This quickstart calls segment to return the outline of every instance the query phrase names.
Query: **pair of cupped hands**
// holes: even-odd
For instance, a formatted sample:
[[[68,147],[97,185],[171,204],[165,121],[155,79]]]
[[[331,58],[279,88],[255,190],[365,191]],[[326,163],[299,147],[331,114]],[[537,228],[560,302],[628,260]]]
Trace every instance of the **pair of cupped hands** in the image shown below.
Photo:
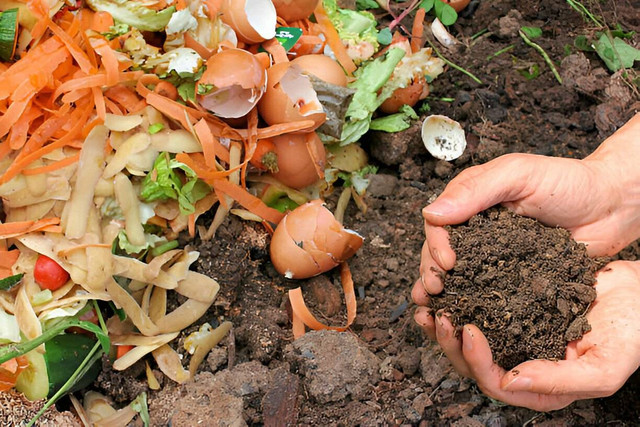
[[[582,160],[548,157],[524,154],[509,154],[482,165],[466,169],[450,182],[440,196],[423,210],[426,237],[421,256],[420,276],[412,291],[412,298],[418,306],[414,318],[428,336],[437,341],[455,369],[462,375],[472,378],[486,395],[509,404],[541,411],[560,409],[577,400],[610,396],[618,390],[640,365],[640,261],[613,261],[598,272],[596,286],[597,296],[586,315],[592,329],[580,339],[568,343],[564,361],[530,360],[507,371],[495,364],[487,340],[476,325],[464,325],[458,334],[445,313],[433,313],[428,307],[430,297],[444,290],[439,274],[454,267],[456,255],[450,247],[445,225],[459,224],[493,205],[501,204],[519,214],[537,219],[547,225],[566,228],[578,242],[585,243],[590,256],[607,256],[615,254],[640,236],[640,113],[625,125],[604,142],[593,154]]]

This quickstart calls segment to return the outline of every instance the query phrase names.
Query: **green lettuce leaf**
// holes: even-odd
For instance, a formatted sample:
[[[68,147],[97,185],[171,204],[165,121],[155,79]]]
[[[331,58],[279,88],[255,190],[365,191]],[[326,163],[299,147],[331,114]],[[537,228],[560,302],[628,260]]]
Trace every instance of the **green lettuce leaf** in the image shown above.
[[[390,94],[383,96],[378,95],[378,91],[383,87],[390,77],[396,66],[405,55],[405,51],[398,48],[392,48],[384,55],[365,64],[356,71],[356,80],[348,86],[357,89],[347,111],[345,124],[342,131],[341,145],[346,145],[355,142],[368,131],[373,113],[386,99]]]
[[[171,199],[178,200],[181,214],[185,215],[189,215],[195,212],[195,203],[207,195],[211,190],[209,186],[204,182],[198,179],[194,171],[186,165],[170,157],[168,153],[163,152],[156,158],[153,168],[147,175],[143,181],[141,189],[141,198],[148,202]],[[184,183],[181,176],[184,176]]]
[[[142,2],[122,0],[87,0],[87,3],[92,10],[107,12],[113,17],[114,21],[128,25],[141,31],[147,31],[156,32],[164,30],[176,8],[172,6],[160,11],[156,11],[143,6]]]
[[[370,125],[370,130],[377,130],[391,133],[406,130],[411,126],[411,120],[417,120],[418,116],[414,110],[409,105],[403,105],[398,113],[393,114],[373,120]]]

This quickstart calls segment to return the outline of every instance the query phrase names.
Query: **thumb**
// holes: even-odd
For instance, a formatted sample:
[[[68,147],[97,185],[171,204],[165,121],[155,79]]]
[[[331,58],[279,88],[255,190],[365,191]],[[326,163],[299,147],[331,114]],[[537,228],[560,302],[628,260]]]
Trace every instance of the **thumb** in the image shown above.
[[[549,360],[534,360],[525,362],[517,366],[503,376],[501,380],[501,389],[510,392],[524,391],[548,395],[578,395],[582,397],[601,397],[613,392],[619,388],[612,383],[616,382],[609,373],[615,372],[615,367],[608,368],[602,365],[602,360],[598,363],[590,363],[589,357],[582,357],[577,359],[553,361]]]
[[[448,184],[440,196],[432,203],[423,209],[422,214],[426,221],[434,225],[441,226],[465,222],[474,215],[496,204],[507,201],[513,201],[521,198],[528,182],[535,170],[532,166],[539,161],[539,156],[520,154],[507,154],[485,164],[465,169]]]

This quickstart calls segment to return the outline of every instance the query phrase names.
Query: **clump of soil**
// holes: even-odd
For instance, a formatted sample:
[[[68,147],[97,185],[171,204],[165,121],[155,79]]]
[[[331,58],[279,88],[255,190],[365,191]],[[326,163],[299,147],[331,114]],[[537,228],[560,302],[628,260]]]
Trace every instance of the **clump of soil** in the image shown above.
[[[432,298],[433,309],[448,312],[454,326],[461,327],[469,322],[477,325],[487,337],[496,363],[507,369],[530,359],[563,359],[567,342],[579,338],[591,329],[584,315],[596,296],[596,291],[592,286],[595,282],[595,273],[603,264],[603,260],[589,259],[585,246],[574,241],[567,230],[545,226],[535,220],[519,216],[503,208],[493,208],[471,218],[467,223],[449,228],[451,245],[458,257],[454,268],[444,276],[444,292]]]

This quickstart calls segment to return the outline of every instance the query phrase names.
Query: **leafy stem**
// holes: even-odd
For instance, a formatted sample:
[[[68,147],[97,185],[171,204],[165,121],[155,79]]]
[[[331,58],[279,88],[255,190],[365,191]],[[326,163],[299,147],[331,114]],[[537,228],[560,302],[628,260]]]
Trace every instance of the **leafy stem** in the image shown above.
[[[519,29],[519,34],[526,44],[535,49],[543,58],[550,68],[557,81],[562,85],[562,79],[552,61],[548,55],[541,46],[531,41],[523,31]]]
[[[483,84],[483,82],[477,77],[474,74],[452,62],[442,55],[431,41],[427,40],[429,44],[438,57],[442,59],[446,64],[455,69],[461,72],[466,75],[474,81],[479,84]]]

